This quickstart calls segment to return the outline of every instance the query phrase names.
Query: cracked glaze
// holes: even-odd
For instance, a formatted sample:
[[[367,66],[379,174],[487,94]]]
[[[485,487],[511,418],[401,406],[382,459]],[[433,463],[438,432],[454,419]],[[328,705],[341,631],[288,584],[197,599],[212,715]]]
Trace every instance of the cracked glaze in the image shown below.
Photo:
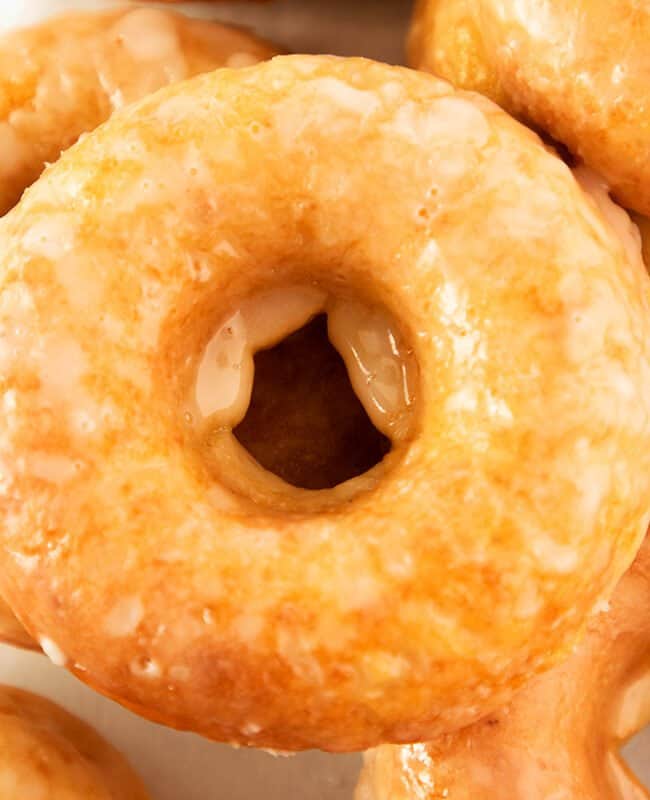
[[[528,132],[485,99],[458,93],[430,76],[360,60],[283,56],[245,71],[221,71],[169,89],[120,112],[63,156],[0,223],[0,397],[4,408],[0,423],[0,539],[7,555],[0,586],[28,628],[83,680],[147,716],[219,739],[281,749],[359,749],[384,741],[415,742],[473,721],[505,701],[521,681],[562,655],[632,561],[647,525],[650,491],[650,321],[647,278],[637,248],[625,246],[565,165]],[[241,491],[236,502],[212,471],[183,419],[188,370],[233,306],[262,290],[307,284],[387,309],[418,366],[412,431],[377,468],[328,492],[276,491],[258,468],[255,501]]]
[[[647,88],[650,84],[650,6],[638,0],[575,0],[566,3],[535,0],[418,0],[410,34],[409,56],[411,65],[434,72],[461,88],[476,90],[492,98],[509,111],[544,129],[607,179],[618,201],[641,213],[650,214],[650,106]]]

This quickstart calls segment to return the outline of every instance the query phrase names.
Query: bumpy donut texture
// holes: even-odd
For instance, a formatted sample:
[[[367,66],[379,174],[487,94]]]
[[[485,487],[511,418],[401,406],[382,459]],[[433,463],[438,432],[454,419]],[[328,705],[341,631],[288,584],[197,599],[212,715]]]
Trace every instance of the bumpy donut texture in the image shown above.
[[[6,559],[0,589],[48,654],[94,687],[147,716],[218,739],[276,748],[356,749],[378,743],[423,740],[481,717],[568,647],[632,561],[647,526],[650,473],[650,325],[648,279],[637,251],[627,249],[564,164],[533,135],[487,100],[458,93],[431,76],[361,60],[287,56],[241,71],[222,70],[166,90],[120,112],[61,157],[0,223],[1,539]],[[411,416],[380,466],[327,492],[300,491],[269,475],[239,453],[226,424],[197,436],[184,404],[204,379],[192,365],[209,363],[216,333],[234,343],[245,305],[261,293],[272,298],[326,294],[367,305],[390,318],[417,368]],[[231,363],[250,376],[246,359]]]
[[[223,66],[244,66],[272,56],[277,52],[272,46],[245,32],[215,23],[190,19],[167,11],[122,8],[118,10],[99,13],[70,13],[25,30],[11,32],[0,37],[0,214],[4,213],[17,202],[25,188],[36,179],[47,162],[52,162],[83,133],[92,130],[107,119],[113,111],[165,85]]]
[[[633,0],[575,0],[571,2],[526,0],[418,0],[409,41],[410,64],[450,79],[456,86],[480,91],[500,103],[503,107],[551,134],[606,178],[620,203],[643,214],[650,214],[650,49],[650,5]]]
[[[108,12],[67,14],[38,26],[7,34],[0,39],[0,215],[12,207],[25,189],[37,178],[46,162],[52,162],[82,134],[96,128],[117,108],[169,83],[223,66],[247,65],[271,56],[275,52],[271,46],[244,32],[214,23],[194,21],[172,13],[140,9],[122,9]],[[38,647],[0,598],[0,640],[26,647]]]
[[[587,636],[567,662],[536,680],[517,695],[510,705],[473,726],[430,743],[401,747],[383,747],[369,753],[356,796],[357,800],[486,800],[506,796],[511,800],[531,800],[539,798],[566,798],[572,800],[648,800],[650,794],[640,786],[617,752],[623,743],[650,722],[650,542],[646,540],[635,562],[616,589],[610,605],[592,620]]]
[[[9,686],[0,686],[0,796],[6,800],[146,800],[148,796],[144,787],[123,756],[98,735],[91,727],[45,698]]]

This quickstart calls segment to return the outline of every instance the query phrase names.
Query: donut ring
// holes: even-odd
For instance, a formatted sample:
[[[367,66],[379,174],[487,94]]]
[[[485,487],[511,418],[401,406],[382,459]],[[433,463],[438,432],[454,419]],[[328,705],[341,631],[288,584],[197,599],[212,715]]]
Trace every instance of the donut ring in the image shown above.
[[[47,654],[87,683],[145,716],[218,739],[281,749],[353,750],[377,743],[422,740],[479,718],[504,701],[523,678],[550,665],[573,640],[633,559],[647,526],[650,489],[650,320],[647,277],[638,252],[629,253],[567,168],[529,132],[489,102],[423,74],[355,59],[284,57],[241,71],[222,70],[164,90],[123,111],[64,155],[0,223],[0,375],[1,543],[6,554],[0,589]],[[326,492],[300,491],[264,471],[239,447],[230,430],[245,411],[252,382],[251,352],[279,340],[326,307],[331,337],[368,412],[394,445],[379,466]]]
[[[52,702],[40,696],[8,686],[0,686],[0,794],[4,800],[30,800],[34,798],[64,798],[68,800],[147,800],[148,796],[141,782],[123,756],[98,735],[93,729]]]
[[[270,57],[279,52],[269,44],[243,31],[212,22],[192,20],[182,15],[160,10],[124,8],[105,12],[68,13],[36,26],[0,36],[0,214],[4,214],[17,202],[25,188],[38,177],[46,163],[54,161],[84,133],[92,130],[107,119],[113,111],[167,84],[224,66],[245,66]]]
[[[409,63],[419,68],[432,71],[461,88],[474,89],[497,101],[501,106],[550,134],[606,178],[616,198],[625,206],[643,214],[650,215],[650,107],[647,101],[650,70],[650,6],[631,0],[578,0],[569,3],[517,0],[418,0],[409,39]]]
[[[159,11],[122,9],[117,11],[67,14],[41,25],[8,34],[0,38],[0,215],[8,211],[40,173],[45,163],[53,161],[83,133],[90,131],[106,120],[113,110],[171,82],[222,66],[246,65],[273,56],[273,47],[241,31],[213,23],[193,21],[179,15]],[[38,645],[24,630],[7,605],[0,599],[0,640],[27,648],[38,649]]]
[[[623,797],[638,800],[650,797],[624,764],[618,752],[621,746],[650,721],[650,540],[646,540],[632,568],[619,583],[610,605],[592,621],[585,640],[567,662],[531,683],[515,697],[510,705],[473,726],[430,743],[401,747],[386,746],[369,752],[356,795],[357,800],[432,800],[446,796],[451,800],[487,800],[498,796],[506,785],[510,800],[529,800],[533,797],[554,797],[575,800],[619,800]]]

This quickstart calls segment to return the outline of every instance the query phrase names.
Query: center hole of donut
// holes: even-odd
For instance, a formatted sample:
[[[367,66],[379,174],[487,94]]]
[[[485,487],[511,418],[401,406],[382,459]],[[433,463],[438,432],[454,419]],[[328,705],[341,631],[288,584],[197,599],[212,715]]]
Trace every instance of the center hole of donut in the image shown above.
[[[392,314],[381,305],[361,302],[353,296],[333,294],[315,284],[270,289],[239,300],[220,319],[193,360],[185,360],[191,372],[182,414],[216,483],[261,503],[305,503],[309,505],[337,502],[377,483],[382,469],[390,467],[390,459],[374,470],[393,447],[401,447],[410,437],[417,372],[415,360]],[[297,489],[312,491],[320,496],[296,495]],[[323,491],[337,489],[328,497]]]
[[[344,361],[329,341],[326,314],[319,314],[310,322],[272,348],[258,351],[254,357],[254,380],[250,404],[243,420],[234,430],[234,435],[260,465],[293,486],[313,490],[328,489],[364,473],[381,461],[391,448],[390,440],[374,426],[352,387]]]

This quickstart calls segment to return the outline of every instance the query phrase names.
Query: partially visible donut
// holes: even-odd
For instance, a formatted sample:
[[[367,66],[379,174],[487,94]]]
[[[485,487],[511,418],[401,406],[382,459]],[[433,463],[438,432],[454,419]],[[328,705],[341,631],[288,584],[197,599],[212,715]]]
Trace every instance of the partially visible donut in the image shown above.
[[[26,187],[36,179],[47,162],[52,162],[82,134],[93,129],[106,120],[114,110],[170,83],[223,66],[246,66],[278,53],[274,47],[244,31],[216,23],[190,19],[182,15],[160,10],[122,8],[105,12],[68,13],[27,29],[9,32],[0,37],[0,216],[15,204]]]
[[[88,725],[45,698],[8,686],[0,686],[0,795],[3,800],[111,800],[147,800],[148,796],[143,785],[123,756],[110,745]]]
[[[591,622],[587,636],[567,662],[539,678],[519,693],[509,705],[473,726],[430,743],[401,747],[382,747],[368,753],[356,800],[490,800],[507,796],[508,800],[530,800],[540,798],[566,798],[572,800],[649,800],[650,793],[643,789],[619,755],[621,745],[650,722],[650,539],[646,540],[631,570],[622,579],[611,600]]]
[[[634,558],[647,526],[650,507],[650,320],[647,277],[637,247],[626,245],[568,169],[531,133],[489,102],[426,75],[363,60],[284,56],[242,71],[221,70],[160,92],[116,114],[62,157],[0,223],[0,415],[2,591],[46,652],[89,684],[146,716],[218,739],[281,749],[352,750],[387,741],[418,741],[471,722],[500,705],[524,679],[552,664],[574,640]],[[246,412],[254,377],[252,357],[323,312],[356,393],[393,450],[371,471],[321,492],[298,489],[259,467],[231,433]]]
[[[634,0],[573,0],[569,2],[523,0],[418,0],[409,39],[409,63],[447,78],[458,87],[476,90],[495,100],[506,109],[547,132],[605,177],[617,199],[625,206],[648,216],[650,209],[650,4]]]

